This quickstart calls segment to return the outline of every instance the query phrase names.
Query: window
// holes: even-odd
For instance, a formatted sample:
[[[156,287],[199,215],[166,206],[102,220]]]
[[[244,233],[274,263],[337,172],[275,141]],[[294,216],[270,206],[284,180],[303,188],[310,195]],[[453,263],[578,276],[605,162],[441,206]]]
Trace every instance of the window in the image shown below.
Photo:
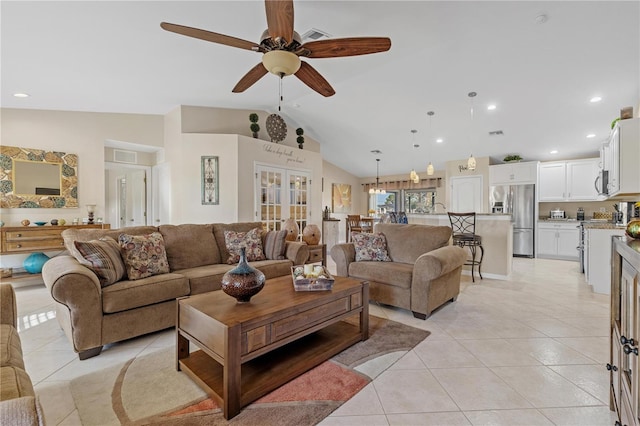
[[[398,191],[388,191],[384,194],[374,194],[370,195],[369,200],[369,210],[375,210],[375,214],[382,214],[392,212],[397,212],[398,210],[397,199],[398,201]]]
[[[430,213],[433,209],[436,195],[435,191],[426,189],[420,190],[404,190],[403,204],[405,213],[422,214]]]

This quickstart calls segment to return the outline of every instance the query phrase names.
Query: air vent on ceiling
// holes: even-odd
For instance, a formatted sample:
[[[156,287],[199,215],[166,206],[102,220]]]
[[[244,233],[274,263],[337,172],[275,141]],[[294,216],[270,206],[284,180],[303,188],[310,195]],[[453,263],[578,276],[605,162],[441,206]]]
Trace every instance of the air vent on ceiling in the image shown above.
[[[114,156],[113,161],[120,163],[137,164],[137,153],[133,151],[130,151],[114,149]]]
[[[369,151],[373,154],[380,154],[383,152],[377,149],[374,150]]]
[[[497,130],[495,131],[490,131],[489,134],[491,136],[503,135],[504,134],[502,130]]]
[[[302,35],[302,40],[317,40],[331,37],[331,35],[323,31],[313,28],[303,34]]]

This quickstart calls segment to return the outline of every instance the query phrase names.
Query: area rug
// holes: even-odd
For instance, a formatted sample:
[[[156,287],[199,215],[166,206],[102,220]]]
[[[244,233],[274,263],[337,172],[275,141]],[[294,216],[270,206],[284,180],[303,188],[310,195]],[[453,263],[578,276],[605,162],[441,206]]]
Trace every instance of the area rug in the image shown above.
[[[429,335],[429,331],[419,329],[370,315],[370,336],[368,340],[356,344],[244,408],[239,415],[228,421],[223,416],[220,408],[188,376],[175,370],[175,348],[167,348],[130,360],[126,363],[76,378],[71,383],[71,390],[82,425],[145,425],[150,424],[173,425],[273,425],[284,426],[315,425],[353,396],[401,357]]]

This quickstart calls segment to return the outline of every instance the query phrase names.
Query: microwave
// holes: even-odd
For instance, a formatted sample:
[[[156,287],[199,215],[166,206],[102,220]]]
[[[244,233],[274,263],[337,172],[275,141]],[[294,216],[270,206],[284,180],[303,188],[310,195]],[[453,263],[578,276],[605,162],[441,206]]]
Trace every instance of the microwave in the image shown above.
[[[596,191],[598,192],[598,195],[608,195],[609,174],[607,170],[601,170],[596,178],[594,183]]]

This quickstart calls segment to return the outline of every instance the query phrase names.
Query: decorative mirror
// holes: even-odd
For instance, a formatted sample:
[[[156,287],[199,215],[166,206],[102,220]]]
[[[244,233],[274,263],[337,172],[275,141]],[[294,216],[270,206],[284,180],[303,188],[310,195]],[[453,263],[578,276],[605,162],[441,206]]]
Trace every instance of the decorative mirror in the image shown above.
[[[78,208],[77,191],[77,185],[78,175],[77,171],[78,155],[61,152],[6,146],[0,146],[0,207],[5,208]]]

